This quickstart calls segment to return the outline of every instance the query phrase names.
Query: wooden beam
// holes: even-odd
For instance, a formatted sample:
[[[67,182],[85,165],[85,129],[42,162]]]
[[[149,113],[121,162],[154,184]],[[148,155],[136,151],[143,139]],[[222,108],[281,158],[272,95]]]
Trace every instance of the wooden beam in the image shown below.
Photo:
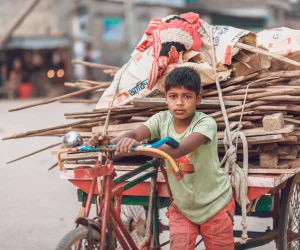
[[[264,128],[260,127],[258,128],[240,130],[246,135],[244,136],[261,136],[266,135],[283,134],[287,134],[293,131],[295,127],[294,125],[290,124],[289,125],[285,125],[282,129],[278,130],[269,131],[265,131]],[[217,133],[218,139],[220,139],[224,138],[224,132],[219,132]]]
[[[247,137],[247,142],[250,144],[263,144],[277,142],[283,142],[284,140],[284,136],[281,134],[277,134],[273,135],[258,136],[252,137]],[[223,145],[223,139],[219,139],[218,141],[218,145]],[[240,144],[242,142],[239,138],[238,143]],[[235,141],[234,142],[235,144]]]
[[[145,97],[147,98],[134,98],[132,102],[135,107],[146,107],[163,106],[167,106],[165,98],[149,98]],[[211,107],[213,106],[220,107],[220,105],[219,100],[215,100],[203,99],[201,103],[198,107],[204,108],[205,107]],[[233,107],[238,106],[242,104],[242,102],[238,101],[224,101],[225,105],[229,107]]]

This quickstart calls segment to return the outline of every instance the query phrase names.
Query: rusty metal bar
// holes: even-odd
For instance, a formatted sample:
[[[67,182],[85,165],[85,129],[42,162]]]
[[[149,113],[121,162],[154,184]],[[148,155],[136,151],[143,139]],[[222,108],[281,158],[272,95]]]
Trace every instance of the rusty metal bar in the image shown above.
[[[120,217],[121,213],[121,207],[122,199],[122,195],[114,197],[115,201],[115,210]]]
[[[119,229],[132,250],[138,250],[138,249],[132,238],[130,234],[125,227],[121,219],[117,214],[113,207],[111,205],[110,208],[110,212],[113,219],[116,222]]]
[[[92,200],[93,199],[95,186],[96,186],[97,178],[93,178],[92,181],[88,195],[86,203],[85,211],[84,212],[84,216],[87,217],[89,216],[90,208],[91,208]]]
[[[159,162],[156,158],[155,160],[150,161],[139,167],[119,177],[115,179],[114,178],[114,183],[117,184],[119,184],[134,176],[135,176],[140,173],[152,167],[157,167],[159,166]]]
[[[116,237],[122,248],[122,249],[126,250],[130,250],[130,248],[127,243],[124,239],[123,235],[121,234],[120,229],[116,226],[118,226],[117,222],[115,221],[111,215],[110,214],[110,218],[113,224],[113,231]]]
[[[167,189],[168,193],[171,203],[173,202],[173,200],[171,190],[168,182],[168,178],[167,173],[164,167],[164,163],[161,161],[160,169],[164,177],[166,185],[167,185]]]
[[[105,187],[105,191],[104,189],[105,194],[104,199],[104,204],[102,214],[102,218],[101,239],[100,250],[105,250],[106,237],[107,221],[108,223],[109,213],[109,209],[111,205],[111,190],[113,178],[111,175],[109,175],[104,177]]]
[[[151,187],[149,201],[149,206],[147,219],[146,230],[146,234],[143,240],[139,243],[138,248],[140,250],[144,248],[145,247],[149,249],[149,245],[151,241],[153,230],[153,219],[154,203],[156,200],[157,191],[156,193],[157,174],[157,168],[155,172],[152,173],[154,174],[151,178]]]

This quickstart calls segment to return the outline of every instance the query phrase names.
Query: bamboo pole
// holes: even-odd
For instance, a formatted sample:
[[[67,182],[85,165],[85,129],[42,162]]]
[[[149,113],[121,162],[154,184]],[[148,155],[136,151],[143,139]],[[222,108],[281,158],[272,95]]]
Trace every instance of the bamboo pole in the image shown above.
[[[247,100],[257,100],[258,98],[270,96],[281,95],[295,95],[300,93],[300,91],[296,89],[286,89],[288,90],[271,91],[267,91],[267,92],[251,94],[247,95]],[[223,99],[226,100],[244,100],[245,96],[246,95],[235,95],[233,96],[223,96]],[[212,97],[209,99],[217,99],[217,97]]]
[[[97,100],[93,100],[79,99],[68,99],[66,100],[61,100],[60,103],[80,103],[91,104],[95,104],[99,102]]]
[[[90,89],[90,86],[86,85],[82,83],[78,84],[79,83],[74,83],[66,82],[65,81],[64,86],[73,88],[82,89]],[[97,92],[102,92],[106,90],[106,86],[105,88],[100,88],[95,91]]]
[[[17,134],[7,137],[6,137],[1,140],[15,139],[27,137],[32,135],[44,132],[56,130],[58,129],[71,127],[77,125],[89,123],[98,121],[101,119],[97,118],[91,119],[75,122],[63,125],[47,128],[33,131],[29,131],[22,133]]]
[[[93,63],[77,60],[72,60],[72,62],[71,60],[72,64],[76,64],[83,65],[89,67],[101,69],[119,69],[119,67],[117,67],[109,65],[99,64]]]
[[[93,87],[91,87],[91,88],[78,91],[68,94],[63,95],[58,97],[52,98],[45,101],[40,102],[33,104],[28,105],[21,107],[9,110],[9,112],[12,112],[29,108],[33,107],[47,104],[60,100],[71,97],[79,95],[90,92],[94,91],[98,89],[103,88],[103,86],[101,85]]]
[[[249,109],[254,107],[256,106],[265,105],[263,104],[268,104],[271,102],[265,101],[255,101],[248,103],[244,105],[242,105],[239,106],[226,109],[227,114],[228,113],[237,112],[241,110],[242,110],[243,106],[244,106],[245,109]],[[220,111],[216,112],[209,115],[214,118],[218,117],[222,115],[222,113],[223,112]]]
[[[106,85],[110,86],[111,82],[101,82],[88,80],[82,79],[78,80],[76,82],[88,84],[95,85],[104,84],[108,84]]]
[[[55,163],[49,168],[48,169],[49,172],[51,170],[58,166],[58,163],[57,162]]]
[[[48,146],[41,149],[28,154],[15,159],[8,162],[5,164],[9,164],[17,161],[28,157],[43,151],[48,149],[52,148],[61,144],[61,142],[54,144]]]
[[[280,77],[281,78],[287,78],[300,77],[300,70],[295,70],[293,71],[278,71],[276,72],[276,76]],[[273,74],[274,76],[274,72],[263,72],[258,76],[263,77],[267,77],[272,75]],[[287,79],[280,79],[283,80],[289,80]]]

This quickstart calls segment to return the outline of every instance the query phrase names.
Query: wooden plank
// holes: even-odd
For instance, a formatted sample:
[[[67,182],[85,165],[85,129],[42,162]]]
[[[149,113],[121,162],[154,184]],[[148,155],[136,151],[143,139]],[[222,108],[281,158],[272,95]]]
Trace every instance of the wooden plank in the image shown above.
[[[293,123],[294,124],[300,125],[298,124],[300,124],[300,120],[289,118],[284,118],[284,121]]]
[[[145,122],[150,118],[148,117],[136,116],[133,116],[133,118],[132,116],[130,120],[132,121],[139,122]]]
[[[259,168],[255,169],[252,168],[248,169],[248,173],[255,174],[295,174],[299,172],[300,170],[300,168],[286,169],[280,169],[276,168],[270,169],[272,168],[266,169]]]
[[[275,142],[280,142],[284,141],[284,136],[281,134],[277,134],[273,135],[258,136],[252,137],[247,137],[247,142],[250,144],[263,144]],[[223,145],[223,139],[219,139],[221,140],[218,140],[218,145]],[[240,138],[238,142],[240,145],[241,141]]]
[[[165,98],[134,98],[132,102],[135,107],[147,107],[162,106],[166,106],[166,102]],[[203,99],[201,103],[198,107],[214,107],[212,106],[220,107],[220,105],[219,100],[213,100]],[[233,107],[237,106],[242,105],[242,102],[240,101],[224,101],[224,102],[227,107]]]
[[[135,129],[143,124],[142,122],[137,122],[139,123],[131,123],[123,124],[113,125],[109,125],[108,128],[107,132],[111,132],[122,131],[134,130]],[[93,134],[95,132],[102,132],[104,128],[104,126],[100,126],[96,127],[93,127],[92,130]]]
[[[265,131],[262,127],[250,129],[246,129],[240,131],[246,135],[244,136],[259,136],[266,135],[283,134],[287,134],[293,131],[295,127],[293,124],[288,124],[290,125],[285,125],[282,129],[278,130],[269,131]],[[220,139],[224,138],[224,133],[223,131],[217,133],[218,139]]]
[[[113,137],[113,138],[118,136],[127,131],[110,131],[109,133],[108,131],[108,136]],[[79,132],[80,135],[85,138],[89,138],[94,134],[91,132]]]
[[[297,168],[296,173],[280,174],[274,175],[254,174],[250,174],[248,177],[248,186],[251,187],[267,187],[272,188],[277,186],[300,171],[300,168]],[[80,165],[76,164],[64,164],[65,167],[69,169],[65,170],[67,171],[61,172],[61,179],[74,179],[74,173],[72,169],[77,167]],[[126,171],[127,170],[124,171],[120,169],[116,171],[118,176],[120,176],[130,172],[130,170]],[[158,172],[158,182],[165,182],[165,181],[161,172]],[[133,178],[133,179],[143,174],[144,173],[141,173]],[[147,182],[151,179],[144,181]],[[94,165],[90,165],[91,167]]]

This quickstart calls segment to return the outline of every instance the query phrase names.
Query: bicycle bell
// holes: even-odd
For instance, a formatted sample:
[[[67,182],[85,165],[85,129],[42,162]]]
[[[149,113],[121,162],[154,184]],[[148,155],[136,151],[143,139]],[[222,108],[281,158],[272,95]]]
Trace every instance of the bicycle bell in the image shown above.
[[[68,133],[63,137],[63,143],[67,148],[71,148],[83,145],[83,139],[79,133],[75,131],[72,131]]]

